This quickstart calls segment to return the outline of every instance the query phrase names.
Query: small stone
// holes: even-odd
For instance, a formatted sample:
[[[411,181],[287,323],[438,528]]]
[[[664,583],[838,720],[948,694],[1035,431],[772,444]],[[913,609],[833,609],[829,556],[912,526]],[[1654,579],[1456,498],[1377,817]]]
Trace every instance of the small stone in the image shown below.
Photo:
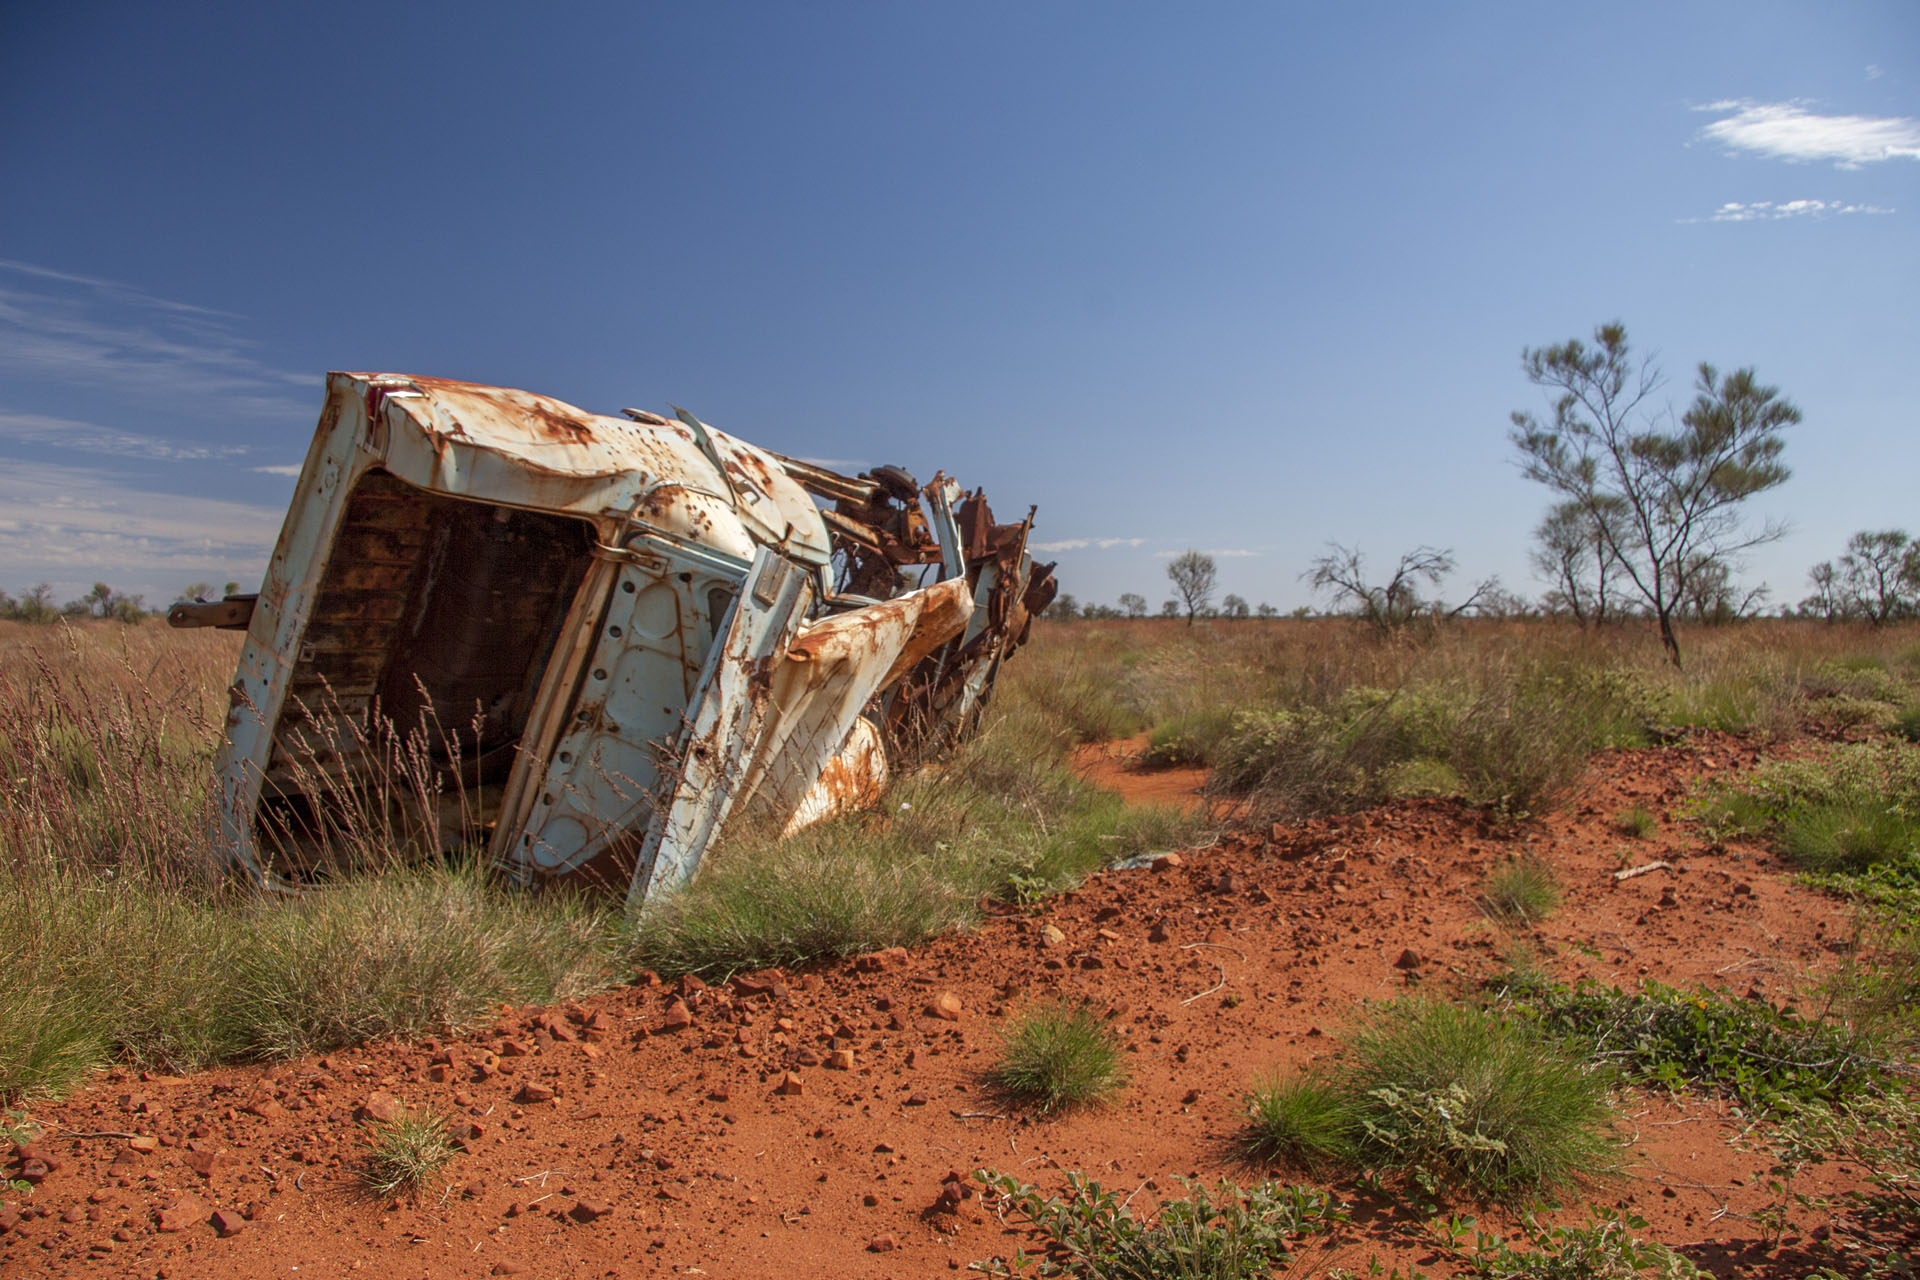
[[[927,1005],[925,1012],[930,1017],[947,1021],[958,1021],[963,1011],[963,1005],[958,996],[951,992],[943,992]]]
[[[207,1220],[209,1209],[205,1202],[193,1196],[183,1196],[158,1212],[156,1225],[159,1232],[166,1233],[180,1232]]]
[[[898,1247],[898,1242],[892,1234],[885,1234],[872,1238],[866,1245],[866,1252],[885,1253],[895,1251]]]
[[[1149,931],[1148,940],[1153,943],[1165,943],[1171,938],[1171,931],[1163,920],[1154,924]]]
[[[210,1221],[218,1235],[224,1238],[236,1234],[248,1225],[247,1220],[237,1211],[224,1209],[213,1212]]]
[[[603,1202],[582,1198],[568,1211],[568,1216],[579,1223],[590,1223],[611,1213],[611,1206]]]
[[[1068,936],[1061,929],[1048,922],[1040,927],[1039,934],[1043,946],[1054,947],[1065,945]]]
[[[151,1136],[141,1135],[129,1139],[126,1145],[128,1149],[143,1154],[150,1154],[157,1150],[159,1144],[157,1138]]]
[[[393,1094],[382,1092],[376,1092],[366,1096],[356,1109],[354,1115],[356,1120],[388,1124],[398,1119],[403,1112],[403,1106]]]
[[[1410,971],[1420,968],[1424,962],[1422,957],[1416,952],[1410,948],[1404,948],[1393,963],[1393,967],[1405,971]]]
[[[1182,1096],[1182,1104],[1190,1106],[1198,1102],[1201,1096],[1201,1091],[1197,1089],[1190,1089]]]
[[[785,1072],[775,1090],[777,1094],[788,1096],[798,1096],[804,1093],[804,1081],[798,1073],[792,1072]]]
[[[667,1006],[660,1028],[664,1033],[682,1030],[691,1025],[693,1019],[688,1007],[682,1000],[676,998]]]
[[[904,1105],[912,1107],[927,1106],[930,1100],[927,1094],[917,1091],[908,1096]]]
[[[448,1082],[451,1076],[451,1067],[446,1064],[436,1064],[429,1067],[427,1075],[430,1083],[443,1084]]]
[[[555,1091],[549,1086],[531,1081],[524,1083],[515,1096],[517,1101],[524,1104],[535,1104],[551,1102],[555,1096]]]
[[[1163,873],[1172,871],[1184,866],[1184,859],[1177,853],[1167,853],[1154,858],[1151,864],[1151,870],[1156,873]]]
[[[853,1050],[848,1048],[840,1048],[830,1052],[825,1064],[827,1068],[832,1070],[851,1071],[855,1065],[855,1056]]]
[[[497,1276],[510,1276],[524,1273],[524,1267],[514,1262],[502,1260],[492,1266],[490,1273]]]
[[[0,1205],[0,1235],[4,1235],[17,1228],[22,1219],[18,1211],[11,1205]]]
[[[191,1170],[203,1178],[211,1179],[226,1162],[223,1152],[215,1150],[192,1151],[188,1156],[186,1163]]]

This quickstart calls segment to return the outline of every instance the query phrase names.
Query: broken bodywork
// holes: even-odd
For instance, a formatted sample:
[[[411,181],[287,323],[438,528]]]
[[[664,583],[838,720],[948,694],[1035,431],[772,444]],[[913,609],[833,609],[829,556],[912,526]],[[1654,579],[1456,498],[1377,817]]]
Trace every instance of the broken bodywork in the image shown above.
[[[785,832],[876,795],[893,761],[947,741],[972,727],[1002,663],[1055,592],[1050,566],[1034,566],[1026,550],[1032,519],[997,524],[984,499],[939,474],[924,487],[895,467],[852,478],[748,445],[685,414],[598,416],[542,395],[430,378],[336,372],[285,523],[258,596],[175,606],[173,624],[247,627],[219,762],[221,854],[262,881],[308,881],[343,870],[340,809],[383,821],[385,807],[430,805],[430,840],[444,848],[484,846],[491,862],[523,884],[566,877],[626,887],[630,904],[685,880],[727,824],[751,821]]]

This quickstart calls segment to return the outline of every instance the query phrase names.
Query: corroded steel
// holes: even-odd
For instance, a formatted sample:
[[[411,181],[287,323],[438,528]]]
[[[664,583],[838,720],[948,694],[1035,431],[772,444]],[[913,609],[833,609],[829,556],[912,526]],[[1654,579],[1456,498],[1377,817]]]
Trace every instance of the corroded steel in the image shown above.
[[[1034,566],[1025,550],[1031,521],[997,526],[984,502],[941,474],[923,488],[898,467],[852,477],[751,446],[677,408],[671,418],[631,408],[612,418],[526,392],[400,374],[336,374],[259,595],[175,608],[174,625],[248,627],[219,760],[221,857],[265,883],[309,882],[348,869],[366,845],[348,837],[412,800],[406,831],[442,848],[484,846],[493,864],[524,883],[567,877],[626,888],[631,904],[683,882],[736,819],[788,832],[843,808],[871,802],[899,762],[970,727],[999,667],[1054,592],[1050,566]]]

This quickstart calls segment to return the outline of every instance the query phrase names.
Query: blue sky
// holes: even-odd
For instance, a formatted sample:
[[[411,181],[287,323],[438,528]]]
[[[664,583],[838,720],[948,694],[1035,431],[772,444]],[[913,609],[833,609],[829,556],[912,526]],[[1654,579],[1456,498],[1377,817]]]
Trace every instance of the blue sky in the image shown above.
[[[1794,531],[1752,557],[1745,576],[1798,600],[1806,569],[1862,527],[1920,527],[1920,5],[1624,2],[1599,10],[1537,5],[1027,4],[382,5],[15,3],[0,13],[0,149],[10,190],[0,217],[0,589],[50,580],[63,600],[97,578],[162,601],[190,580],[257,582],[332,369],[387,369],[525,387],[601,412],[679,404],[756,443],[852,468],[890,461],[984,485],[1004,515],[1033,502],[1067,590],[1086,600],[1167,596],[1166,559],[1191,546],[1218,555],[1222,589],[1287,608],[1310,600],[1300,574],[1329,539],[1359,545],[1377,562],[1422,542],[1455,550],[1461,572],[1534,594],[1525,551],[1547,495],[1519,478],[1506,437],[1509,411],[1541,405],[1519,373],[1519,353],[1619,317],[1685,401],[1694,364],[1753,365],[1806,413],[1786,447],[1795,478],[1752,505]]]

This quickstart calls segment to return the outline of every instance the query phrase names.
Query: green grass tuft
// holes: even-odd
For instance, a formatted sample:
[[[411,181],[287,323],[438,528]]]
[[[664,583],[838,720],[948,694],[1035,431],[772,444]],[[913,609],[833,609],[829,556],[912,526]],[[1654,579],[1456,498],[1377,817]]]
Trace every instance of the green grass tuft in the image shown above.
[[[1621,834],[1637,840],[1649,839],[1658,829],[1658,817],[1644,805],[1637,804],[1615,815],[1613,827]]]
[[[359,1173],[361,1184],[375,1196],[417,1195],[455,1156],[445,1116],[425,1107],[404,1112],[389,1122],[368,1124],[369,1149]]]
[[[1105,1101],[1126,1083],[1120,1040],[1107,1021],[1086,1004],[1049,1003],[1035,1006],[1016,1016],[1005,1031],[999,1062],[988,1074],[989,1083],[1002,1094],[1046,1114]]]
[[[1557,878],[1550,868],[1533,859],[1523,857],[1502,862],[1489,873],[1481,901],[1489,914],[1500,920],[1517,926],[1530,927],[1542,920],[1559,905],[1561,894]]]
[[[1308,1117],[1313,1127],[1280,1132],[1287,1138],[1339,1129],[1335,1140],[1316,1139],[1329,1157],[1349,1143],[1341,1158],[1353,1164],[1406,1175],[1430,1195],[1458,1190],[1500,1201],[1525,1201],[1609,1172],[1616,1163],[1610,1131],[1609,1073],[1590,1064],[1576,1046],[1524,1020],[1483,1009],[1420,999],[1381,1006],[1362,1018],[1316,1092],[1284,1087],[1274,1097],[1275,1110],[1290,1119]],[[1258,1100],[1248,1143],[1260,1141]]]
[[[1257,1081],[1247,1100],[1249,1121],[1241,1140],[1248,1157],[1261,1162],[1285,1164],[1308,1170],[1349,1162],[1354,1156],[1356,1120],[1353,1109],[1336,1082],[1325,1073],[1309,1073],[1293,1077],[1276,1075]]]

